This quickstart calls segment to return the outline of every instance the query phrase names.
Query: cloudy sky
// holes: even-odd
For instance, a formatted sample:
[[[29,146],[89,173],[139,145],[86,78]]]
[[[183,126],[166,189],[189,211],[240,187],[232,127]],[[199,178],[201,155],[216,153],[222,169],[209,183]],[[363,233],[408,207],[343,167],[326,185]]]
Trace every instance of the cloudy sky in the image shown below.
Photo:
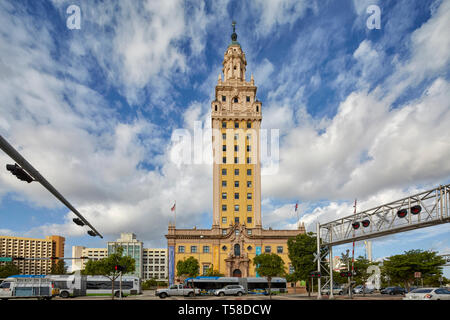
[[[350,1],[255,0],[251,1],[55,1],[0,1],[0,133],[95,226],[105,239],[93,238],[70,220],[75,216],[39,184],[19,181],[5,170],[0,170],[0,234],[35,237],[57,234],[66,237],[66,256],[71,256],[71,246],[106,247],[106,241],[117,239],[121,232],[134,232],[146,247],[164,247],[168,221],[174,218],[170,208],[176,199],[178,228],[210,228],[212,221],[212,165],[207,161],[180,163],[175,155],[182,142],[176,139],[179,129],[193,133],[194,128],[210,129],[210,106],[225,50],[230,42],[231,20],[236,20],[238,39],[247,57],[247,79],[253,74],[263,106],[263,128],[280,130],[278,170],[262,170],[262,215],[264,228],[291,229],[296,225],[295,202],[299,203],[300,220],[312,231],[317,221],[325,222],[352,214],[354,199],[358,199],[358,210],[363,210],[450,182],[450,0]],[[434,227],[373,240],[374,258],[380,258],[412,249],[432,250],[450,254],[450,225]],[[369,28],[373,13],[369,5],[377,5],[381,12],[380,28]],[[2,152],[0,158],[1,168],[13,161]],[[80,8],[79,20],[75,20],[71,5]],[[364,254],[362,244],[357,243],[356,255]],[[337,254],[352,246],[336,247]],[[204,142],[211,140],[205,129]]]

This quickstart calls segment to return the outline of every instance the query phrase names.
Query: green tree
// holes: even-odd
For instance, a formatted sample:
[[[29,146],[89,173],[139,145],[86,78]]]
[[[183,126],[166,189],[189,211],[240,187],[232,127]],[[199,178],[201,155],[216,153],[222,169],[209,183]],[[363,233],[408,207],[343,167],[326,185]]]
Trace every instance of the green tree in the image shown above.
[[[309,297],[311,292],[310,283],[310,275],[312,271],[317,271],[317,262],[314,262],[314,255],[317,251],[317,240],[315,234],[311,232],[305,234],[300,234],[295,237],[288,240],[288,255],[291,262],[294,268],[293,278],[297,281],[301,280],[305,281]]]
[[[269,296],[271,300],[271,281],[273,277],[282,276],[286,274],[283,261],[280,256],[274,253],[269,254],[265,253],[264,254],[258,255],[253,258],[253,263],[256,267],[255,266],[255,271],[260,275],[267,278],[268,283],[269,287]]]
[[[135,272],[135,260],[131,257],[123,255],[123,247],[117,246],[112,254],[111,254],[106,258],[95,261],[90,259],[86,264],[83,274],[90,275],[103,275],[107,277],[111,280],[112,284],[112,299],[114,299],[114,282],[120,275],[120,271],[116,270],[114,266],[120,266],[124,267],[123,274]]]
[[[200,268],[198,260],[192,256],[189,257],[189,258],[181,260],[178,261],[176,266],[177,272],[177,276],[184,278],[183,280],[188,277],[189,277],[193,278],[198,276],[199,274],[199,270]],[[192,286],[194,289],[194,283],[192,278]],[[195,289],[194,291],[194,296],[195,294]]]
[[[152,278],[142,283],[142,289],[144,290],[148,290],[156,287],[157,286],[157,282],[156,279]]]
[[[403,283],[406,288],[409,288],[414,282],[414,272],[421,272],[423,278],[442,275],[442,268],[445,263],[445,259],[437,255],[437,252],[431,251],[411,250],[404,253],[405,254],[395,255],[388,258],[383,262],[382,271],[384,274],[388,276],[393,283]]]
[[[6,278],[13,275],[17,275],[21,273],[19,267],[15,265],[15,264],[11,262],[7,262],[5,265],[1,266],[0,267],[0,278]]]
[[[225,275],[221,273],[217,270],[210,269],[206,272],[205,276],[214,277],[224,277]]]
[[[57,262],[52,264],[50,274],[55,275],[63,275],[67,274],[67,268],[65,265],[65,261],[62,259],[58,259],[58,261]]]

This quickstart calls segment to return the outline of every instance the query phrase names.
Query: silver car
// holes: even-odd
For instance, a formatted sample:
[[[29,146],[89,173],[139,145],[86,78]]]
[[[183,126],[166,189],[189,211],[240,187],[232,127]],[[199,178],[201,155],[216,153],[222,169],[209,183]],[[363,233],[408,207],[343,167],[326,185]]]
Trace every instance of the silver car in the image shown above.
[[[239,285],[228,285],[220,289],[218,289],[214,291],[214,295],[220,296],[231,295],[236,295],[240,296],[244,294],[245,294],[245,290],[243,286]]]
[[[450,290],[449,290],[445,288],[418,288],[406,294],[403,300],[450,300]]]
[[[363,287],[363,285],[358,285],[351,291],[356,294],[361,294],[363,293],[368,294],[372,294],[374,290],[374,289],[366,287]]]

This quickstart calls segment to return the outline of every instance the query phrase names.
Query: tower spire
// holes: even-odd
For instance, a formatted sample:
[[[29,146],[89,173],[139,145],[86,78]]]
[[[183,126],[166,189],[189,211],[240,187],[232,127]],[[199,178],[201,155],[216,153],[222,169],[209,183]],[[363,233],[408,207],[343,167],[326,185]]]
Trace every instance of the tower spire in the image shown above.
[[[236,43],[237,43],[237,35],[235,31],[235,27],[236,23],[235,21],[232,22],[233,32],[231,36],[231,39],[233,44]]]

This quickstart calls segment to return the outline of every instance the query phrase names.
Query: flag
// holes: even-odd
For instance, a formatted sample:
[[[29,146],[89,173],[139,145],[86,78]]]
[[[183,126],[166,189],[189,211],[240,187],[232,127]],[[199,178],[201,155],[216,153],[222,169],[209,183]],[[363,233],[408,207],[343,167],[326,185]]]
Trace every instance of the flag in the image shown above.
[[[173,203],[175,204],[171,207],[171,211],[174,211],[176,206],[176,203]]]
[[[298,208],[298,203],[296,203],[295,208],[296,213]]]

